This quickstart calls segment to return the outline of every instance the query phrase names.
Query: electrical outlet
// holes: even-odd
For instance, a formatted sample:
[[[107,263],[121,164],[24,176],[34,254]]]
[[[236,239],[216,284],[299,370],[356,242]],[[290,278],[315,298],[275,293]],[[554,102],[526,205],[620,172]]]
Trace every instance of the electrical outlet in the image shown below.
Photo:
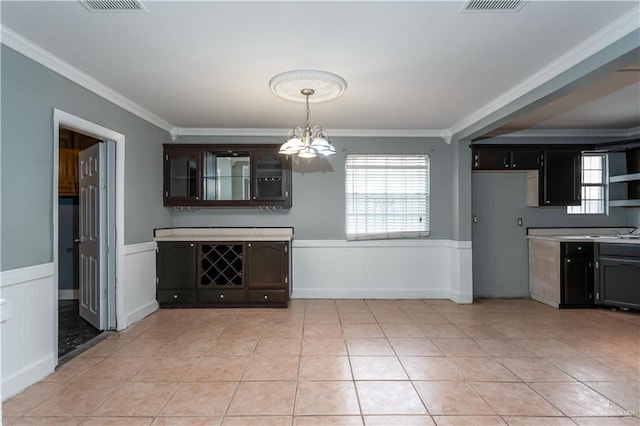
[[[522,227],[523,225],[523,219],[521,218],[517,218],[517,225],[518,227]]]

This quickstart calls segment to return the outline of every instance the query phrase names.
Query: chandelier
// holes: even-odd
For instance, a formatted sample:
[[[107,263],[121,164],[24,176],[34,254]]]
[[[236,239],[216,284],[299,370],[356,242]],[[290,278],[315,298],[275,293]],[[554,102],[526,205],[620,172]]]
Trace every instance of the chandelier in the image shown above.
[[[280,146],[279,154],[292,155],[298,155],[298,157],[311,159],[319,155],[324,157],[336,154],[335,148],[328,139],[327,133],[318,124],[310,128],[309,121],[310,108],[309,105],[309,97],[316,92],[312,89],[306,88],[301,90],[301,94],[305,96],[306,112],[306,120],[304,128],[298,126],[290,130],[286,142]]]
[[[306,106],[306,118],[304,126],[297,126],[289,131],[285,142],[281,145],[279,153],[286,155],[296,155],[301,158],[311,159],[319,156],[324,157],[336,154],[336,149],[329,140],[327,132],[319,125],[310,126],[309,122],[310,108],[310,96],[313,96],[313,102],[322,102],[334,99],[342,95],[346,87],[346,82],[340,77],[332,73],[310,70],[298,70],[278,74],[270,80],[270,88],[275,95],[284,99],[296,102],[304,102]]]

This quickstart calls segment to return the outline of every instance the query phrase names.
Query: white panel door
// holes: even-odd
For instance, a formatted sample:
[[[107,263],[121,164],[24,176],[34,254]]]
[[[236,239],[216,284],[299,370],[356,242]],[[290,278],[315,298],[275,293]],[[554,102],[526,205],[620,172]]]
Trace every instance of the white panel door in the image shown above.
[[[79,160],[79,229],[80,245],[79,254],[80,258],[79,267],[80,316],[100,330],[104,330],[106,326],[106,306],[107,298],[106,283],[107,263],[105,257],[104,241],[105,228],[100,210],[105,204],[106,167],[105,143],[98,143],[80,153]]]

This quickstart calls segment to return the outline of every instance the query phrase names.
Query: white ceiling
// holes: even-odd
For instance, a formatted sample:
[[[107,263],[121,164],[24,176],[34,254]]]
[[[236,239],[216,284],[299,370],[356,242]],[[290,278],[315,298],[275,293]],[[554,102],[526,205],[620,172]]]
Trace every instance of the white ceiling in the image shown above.
[[[460,13],[463,1],[365,2],[281,2],[145,1],[148,13],[89,13],[78,1],[2,1],[0,5],[4,39],[9,34],[43,49],[121,95],[171,128],[284,129],[303,122],[304,106],[276,98],[269,90],[268,82],[275,74],[292,69],[320,69],[341,75],[349,85],[341,99],[311,106],[311,122],[338,131],[365,129],[375,132],[448,131],[462,128],[490,113],[493,105],[536,75],[585,47],[585,41],[615,27],[617,21],[632,14],[637,18],[640,7],[637,1],[530,1],[517,13]],[[507,125],[507,127],[628,129],[640,126],[640,72],[622,72],[581,92]]]

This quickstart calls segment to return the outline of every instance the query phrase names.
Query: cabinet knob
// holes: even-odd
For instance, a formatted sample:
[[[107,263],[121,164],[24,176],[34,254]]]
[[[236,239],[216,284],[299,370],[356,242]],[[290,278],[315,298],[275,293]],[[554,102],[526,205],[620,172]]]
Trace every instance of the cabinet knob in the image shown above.
[[[252,247],[252,244],[250,243],[249,242],[248,247]]]
[[[578,251],[582,250],[582,246],[578,246],[577,249]]]
[[[190,247],[194,247],[194,244],[192,243],[191,242]]]
[[[194,198],[197,200],[199,200],[199,197],[197,196]]]
[[[220,294],[220,299],[224,299],[224,294]]]
[[[252,198],[253,200],[257,200],[255,199],[258,197],[254,196]]]
[[[517,166],[514,162],[512,165],[513,168],[517,167]]]
[[[264,295],[264,299],[267,300],[268,299],[268,295]]]
[[[175,293],[173,296],[174,299],[177,299],[178,297],[177,293],[176,295]]]
[[[567,263],[571,263],[571,259],[566,259]]]

